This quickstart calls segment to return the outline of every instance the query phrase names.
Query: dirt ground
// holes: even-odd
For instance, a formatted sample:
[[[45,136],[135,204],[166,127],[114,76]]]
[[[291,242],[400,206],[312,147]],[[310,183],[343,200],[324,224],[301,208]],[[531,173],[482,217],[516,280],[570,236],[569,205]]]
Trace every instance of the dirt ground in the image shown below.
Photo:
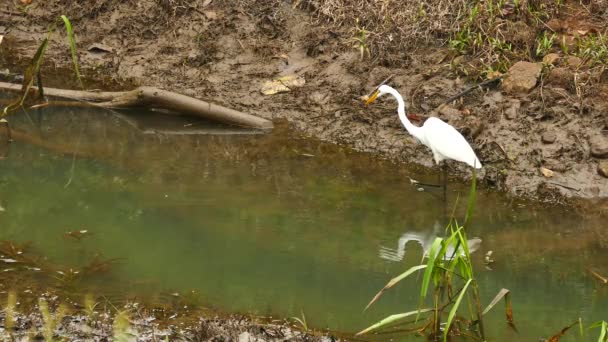
[[[51,1],[34,1],[25,11],[16,0],[0,4],[0,34],[4,35],[1,60],[9,69],[2,78],[10,80],[31,57],[50,24],[63,13],[72,19],[77,36],[79,59],[88,87],[129,88],[136,85],[148,85],[172,90],[267,118],[289,121],[294,128],[312,137],[348,146],[402,163],[435,170],[432,153],[406,133],[395,114],[396,104],[389,99],[369,107],[363,106],[361,98],[389,75],[394,75],[390,83],[405,96],[411,112],[422,116],[438,116],[458,128],[469,140],[484,166],[480,175],[484,187],[544,201],[566,201],[570,198],[593,198],[593,205],[607,207],[608,179],[600,173],[602,158],[608,158],[608,72],[601,68],[582,68],[563,55],[556,63],[557,72],[544,72],[538,85],[528,93],[508,94],[497,84],[473,91],[447,106],[441,103],[472,84],[458,71],[472,62],[448,49],[445,38],[404,44],[400,54],[389,58],[373,48],[368,55],[353,47],[358,30],[351,20],[327,21],[315,8],[315,1],[208,1],[154,0],[132,1],[99,0],[87,2]],[[63,32],[55,35],[49,49],[45,73],[52,75],[54,69],[66,80],[71,61]],[[264,95],[261,91],[265,82],[289,74],[305,79],[305,84],[283,93]],[[458,163],[449,163],[451,175],[463,179],[470,177],[470,171]],[[606,22],[606,13],[598,12],[574,28]],[[371,32],[369,42],[388,38]],[[592,87],[584,88],[581,80],[595,80]],[[552,176],[543,175],[542,168],[552,171]],[[367,2],[373,12],[374,1]],[[566,19],[554,25],[566,25]]]

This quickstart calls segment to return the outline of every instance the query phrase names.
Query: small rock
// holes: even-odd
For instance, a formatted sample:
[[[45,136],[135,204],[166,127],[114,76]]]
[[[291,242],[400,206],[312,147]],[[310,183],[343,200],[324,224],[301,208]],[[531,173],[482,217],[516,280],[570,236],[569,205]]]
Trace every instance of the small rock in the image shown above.
[[[553,132],[545,132],[541,137],[541,141],[546,144],[551,144],[555,142],[556,138],[556,134]]]
[[[582,59],[578,57],[574,56],[568,56],[567,60],[567,64],[571,67],[576,68],[580,67],[582,64]]]
[[[509,70],[507,75],[502,84],[502,89],[509,93],[527,93],[536,86],[539,77],[543,66],[539,63],[534,63],[523,61],[521,61],[514,64]]]
[[[558,61],[560,57],[559,54],[555,53],[549,53],[551,54],[547,54],[543,59],[543,64],[548,65],[555,65],[557,61]]]
[[[567,68],[562,67],[558,67],[551,70],[545,80],[546,84],[548,84],[562,88],[566,89],[570,89],[574,87],[574,76],[572,71]]]
[[[598,165],[597,169],[599,174],[603,176],[604,177],[608,178],[608,161],[601,161]]]
[[[600,135],[596,135],[591,138],[589,142],[590,146],[590,152],[593,157],[600,158],[608,158],[608,138],[605,137]]]
[[[241,342],[250,342],[251,340],[251,334],[248,332],[244,332],[240,334],[239,333],[238,341]]]
[[[549,178],[553,177],[554,176],[554,172],[551,170],[544,167],[541,167],[540,170],[541,173],[544,177]]]

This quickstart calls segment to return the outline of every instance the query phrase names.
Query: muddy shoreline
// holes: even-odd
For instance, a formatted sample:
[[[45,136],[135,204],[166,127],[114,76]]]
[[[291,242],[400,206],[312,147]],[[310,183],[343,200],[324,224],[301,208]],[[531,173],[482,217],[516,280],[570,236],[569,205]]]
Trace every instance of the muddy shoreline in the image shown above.
[[[47,298],[49,312],[37,306],[28,314],[21,314],[17,312],[11,312],[10,316],[13,323],[6,324],[7,313],[1,313],[2,328],[0,332],[0,339],[15,341],[45,340],[94,341],[231,341],[247,342],[284,341],[310,341],[327,342],[348,340],[346,334],[342,337],[332,333],[303,329],[286,320],[238,314],[223,314],[212,311],[184,314],[176,312],[169,316],[159,318],[159,308],[151,308],[132,302],[114,310],[96,310],[76,312],[72,309],[62,312],[56,297]],[[165,316],[171,312],[162,312]],[[100,309],[105,305],[99,305]]]
[[[349,29],[325,25],[309,12],[282,2],[269,18],[268,7],[254,7],[258,3],[236,5],[209,3],[197,11],[186,11],[172,21],[154,20],[159,9],[150,1],[139,7],[128,2],[114,7],[86,8],[88,15],[76,15],[73,8],[53,3],[36,6],[26,13],[16,13],[6,4],[0,14],[0,27],[5,38],[2,61],[23,66],[35,50],[55,12],[72,16],[77,34],[80,63],[89,87],[111,86],[127,89],[135,85],[148,85],[172,90],[271,119],[285,119],[296,129],[311,137],[347,146],[401,163],[413,164],[433,172],[436,168],[428,150],[406,134],[394,113],[394,102],[387,100],[374,107],[364,108],[360,99],[388,75],[394,75],[391,83],[405,95],[412,113],[438,116],[460,129],[471,142],[485,167],[480,176],[485,187],[545,202],[567,202],[574,198],[592,199],[593,205],[605,207],[608,194],[608,180],[599,174],[598,168],[604,157],[590,153],[595,141],[603,149],[607,143],[608,107],[604,94],[608,94],[608,84],[603,82],[581,103],[574,101],[572,91],[562,85],[540,85],[527,94],[509,95],[499,87],[473,91],[452,105],[441,106],[443,101],[470,85],[455,73],[453,55],[444,45],[430,46],[403,53],[404,66],[382,66],[372,60],[361,60],[357,50],[344,46]],[[65,71],[70,65],[69,51],[62,34],[56,34],[48,51],[46,73],[52,75],[57,67],[64,78],[48,82],[77,84]],[[304,86],[273,95],[264,95],[261,91],[264,82],[286,75],[295,75],[305,80]],[[451,163],[450,173],[461,180],[470,177],[470,172],[461,165]],[[553,170],[551,179],[542,175],[541,168]],[[135,20],[139,12],[146,14]]]

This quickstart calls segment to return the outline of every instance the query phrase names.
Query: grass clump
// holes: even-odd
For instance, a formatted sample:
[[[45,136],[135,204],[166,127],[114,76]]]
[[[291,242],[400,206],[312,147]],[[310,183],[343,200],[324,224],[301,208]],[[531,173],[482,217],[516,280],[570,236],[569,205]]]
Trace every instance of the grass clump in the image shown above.
[[[608,64],[608,35],[600,33],[595,34],[591,33],[577,39],[577,50],[576,55],[582,58],[591,62],[591,64]]]

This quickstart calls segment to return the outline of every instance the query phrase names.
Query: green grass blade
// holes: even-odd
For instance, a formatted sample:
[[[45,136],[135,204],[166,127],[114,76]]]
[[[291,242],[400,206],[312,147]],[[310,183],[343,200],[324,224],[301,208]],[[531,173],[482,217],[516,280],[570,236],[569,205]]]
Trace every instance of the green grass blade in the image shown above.
[[[399,282],[415,272],[422,269],[427,267],[427,265],[420,265],[412,267],[400,275],[390,280],[385,287],[378,292],[365,308],[364,311],[368,309],[373,303],[377,301],[384,291],[389,289]]]
[[[386,326],[397,322],[411,316],[433,311],[433,309],[428,308],[426,309],[422,309],[394,315],[389,316],[386,318],[359,332],[354,336],[359,336],[370,332]]]
[[[423,278],[423,281],[421,289],[420,299],[421,303],[426,298],[431,278],[432,277],[437,256],[437,251],[443,240],[442,238],[436,237],[431,247],[429,253],[429,258]]]
[[[602,322],[598,322],[590,327],[591,328],[600,327],[600,334],[598,338],[598,342],[606,342],[607,338],[608,327],[608,323],[605,321],[600,321]]]
[[[449,332],[453,319],[456,313],[465,294],[468,287],[472,281],[472,279],[469,279],[464,286],[461,291],[459,295],[449,313],[445,328],[444,329],[444,339],[443,337],[444,342],[447,341],[447,336]]]
[[[69,20],[65,15],[61,15],[61,19],[62,19],[65,25],[66,30],[70,47],[72,59],[74,65],[74,69],[78,80],[82,88],[84,88],[79,70],[77,57],[76,52],[76,46],[74,34],[72,26]]]

